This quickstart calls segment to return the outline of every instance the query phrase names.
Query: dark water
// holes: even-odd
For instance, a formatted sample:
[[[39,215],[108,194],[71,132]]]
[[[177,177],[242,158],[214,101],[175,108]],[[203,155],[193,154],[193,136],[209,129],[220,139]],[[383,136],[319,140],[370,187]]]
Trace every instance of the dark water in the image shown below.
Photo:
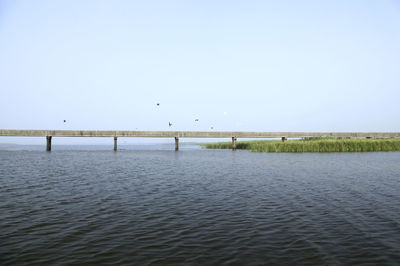
[[[166,150],[122,150],[115,153],[110,150],[55,150],[50,153],[39,151],[0,151],[0,264],[7,265],[57,264],[66,265],[80,264],[145,265],[341,265],[357,264],[382,265],[395,265],[400,263],[400,153],[296,154],[273,154],[223,150],[184,150],[177,152]]]

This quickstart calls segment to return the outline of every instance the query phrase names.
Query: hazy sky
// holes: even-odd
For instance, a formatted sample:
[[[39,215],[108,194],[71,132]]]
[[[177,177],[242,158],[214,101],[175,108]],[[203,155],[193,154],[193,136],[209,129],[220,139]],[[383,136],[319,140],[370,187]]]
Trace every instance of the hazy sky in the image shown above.
[[[0,129],[93,129],[140,130],[210,130],[211,125],[216,130],[265,131],[400,131],[400,1],[347,1],[127,1],[14,1],[0,0]]]

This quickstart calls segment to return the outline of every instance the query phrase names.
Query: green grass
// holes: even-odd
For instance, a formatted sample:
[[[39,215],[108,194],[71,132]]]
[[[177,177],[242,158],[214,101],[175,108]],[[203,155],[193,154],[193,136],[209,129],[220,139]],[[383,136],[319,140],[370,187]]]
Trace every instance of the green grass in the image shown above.
[[[366,152],[389,151],[400,151],[400,138],[370,139],[352,139],[316,138],[312,139],[308,138],[309,139],[293,140],[289,140],[284,142],[276,140],[246,141],[237,142],[237,149],[244,149],[259,152]],[[202,146],[209,149],[232,149],[232,142],[222,142],[220,143],[211,143],[203,144]]]

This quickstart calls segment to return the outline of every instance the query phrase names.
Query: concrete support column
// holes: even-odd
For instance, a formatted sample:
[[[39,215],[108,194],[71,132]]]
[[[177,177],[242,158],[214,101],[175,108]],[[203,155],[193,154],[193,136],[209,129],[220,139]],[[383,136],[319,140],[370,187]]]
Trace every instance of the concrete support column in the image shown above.
[[[51,144],[52,136],[46,136],[46,151],[51,151]]]
[[[232,150],[236,150],[237,145],[236,144],[237,138],[236,137],[232,137]]]
[[[117,137],[114,137],[114,151],[117,151]]]
[[[175,137],[175,151],[178,151],[179,149],[179,138],[177,137]]]
[[[284,142],[288,139],[286,137],[282,137],[282,142]]]

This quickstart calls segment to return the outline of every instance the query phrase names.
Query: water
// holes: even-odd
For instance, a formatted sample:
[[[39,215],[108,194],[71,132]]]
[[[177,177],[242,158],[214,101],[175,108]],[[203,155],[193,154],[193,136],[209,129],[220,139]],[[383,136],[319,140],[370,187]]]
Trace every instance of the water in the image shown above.
[[[379,153],[279,154],[255,153],[245,151],[185,149],[181,151],[130,149],[114,152],[109,149],[85,149],[65,150],[56,147],[50,154],[41,150],[0,150],[0,265],[38,264],[189,265],[340,265],[346,264],[397,265],[400,261],[400,152]]]

